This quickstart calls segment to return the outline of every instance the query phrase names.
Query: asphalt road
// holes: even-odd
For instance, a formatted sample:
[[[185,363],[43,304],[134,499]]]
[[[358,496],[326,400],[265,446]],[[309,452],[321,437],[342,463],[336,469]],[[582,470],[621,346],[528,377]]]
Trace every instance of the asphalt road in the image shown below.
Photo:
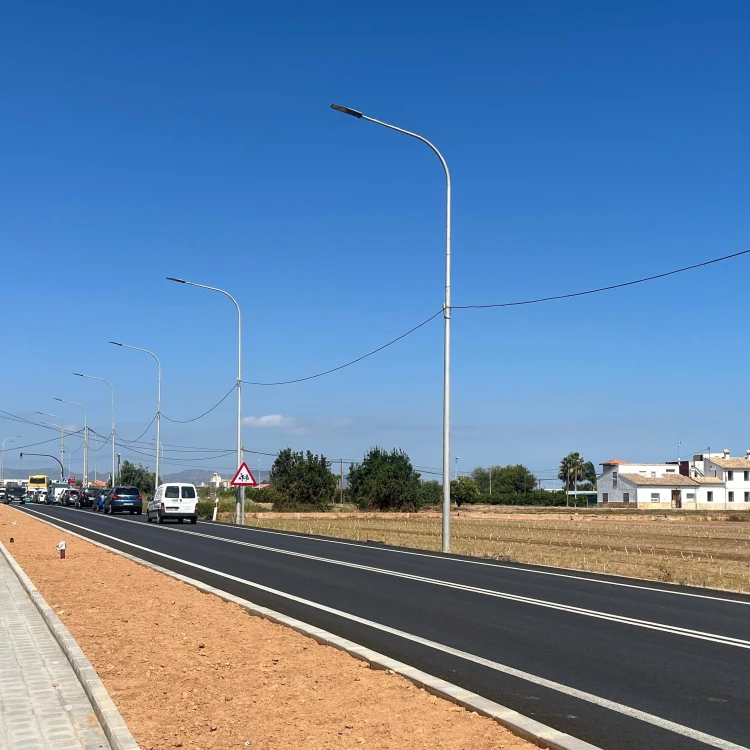
[[[24,512],[46,518],[73,531],[325,629],[459,685],[553,727],[608,750],[694,750],[711,747],[733,750],[750,746],[750,597],[527,566],[478,560],[222,524],[146,524],[144,516],[105,516],[90,511],[44,506],[24,506]]]

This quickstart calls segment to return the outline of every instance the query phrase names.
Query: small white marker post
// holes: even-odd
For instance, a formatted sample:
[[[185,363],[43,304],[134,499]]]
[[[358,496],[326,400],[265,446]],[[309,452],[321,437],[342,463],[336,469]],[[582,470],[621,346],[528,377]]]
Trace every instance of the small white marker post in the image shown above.
[[[215,501],[212,519],[215,523],[217,520],[218,506],[219,502],[218,495],[215,499]]]
[[[65,559],[66,543],[65,541],[61,541],[56,545],[56,549],[60,552],[60,559]]]

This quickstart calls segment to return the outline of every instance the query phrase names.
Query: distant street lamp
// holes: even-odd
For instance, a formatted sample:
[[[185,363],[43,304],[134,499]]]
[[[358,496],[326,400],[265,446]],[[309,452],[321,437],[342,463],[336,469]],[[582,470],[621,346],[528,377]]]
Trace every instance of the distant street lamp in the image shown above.
[[[109,386],[111,393],[111,432],[112,454],[112,472],[111,479],[112,487],[115,487],[116,477],[115,450],[115,405],[114,390],[112,384],[107,380],[103,378],[79,373],[73,373],[74,375],[85,378],[97,380],[103,382]]]
[[[113,341],[108,343],[121,347],[143,352],[148,354],[153,357],[156,361],[158,369],[157,409],[156,418],[156,440],[157,446],[156,457],[155,480],[155,490],[158,486],[160,481],[160,452],[159,447],[161,443],[160,436],[161,406],[161,396],[162,370],[160,361],[156,355],[149,350]]]
[[[445,263],[445,292],[443,308],[444,316],[444,367],[443,420],[443,496],[442,519],[442,552],[450,552],[450,330],[451,308],[451,184],[449,168],[446,161],[438,149],[427,139],[417,134],[370,117],[356,110],[333,103],[330,107],[339,112],[374,123],[416,139],[427,145],[438,157],[444,170],[446,178],[446,240]]]
[[[84,414],[84,448],[83,471],[83,478],[82,485],[84,488],[88,486],[88,463],[89,439],[87,421],[87,413],[85,407],[80,403],[54,397],[54,400],[64,403],[75,405],[81,408]],[[69,467],[70,465],[70,454],[69,456]]]
[[[60,456],[60,461],[61,467],[64,467],[64,453],[65,453],[64,440],[65,433],[64,430],[64,426],[62,418],[57,415],[52,414],[47,412],[37,411],[37,414],[55,418],[56,419],[60,420],[61,439]],[[64,472],[64,468],[61,471],[61,479],[63,478]]]
[[[0,455],[0,481],[4,481],[4,459],[5,445],[7,441],[15,442],[15,439],[20,439],[20,436],[14,436],[12,437],[7,437],[3,440],[2,447],[2,452]]]
[[[227,292],[221,289],[173,277],[167,277],[167,280],[213,291],[223,294],[233,302],[236,308],[238,317],[238,343],[237,406],[237,469],[243,464],[242,444],[242,361],[242,323],[240,307],[235,298]],[[236,494],[236,524],[244,525],[245,492],[243,487],[237,487]]]

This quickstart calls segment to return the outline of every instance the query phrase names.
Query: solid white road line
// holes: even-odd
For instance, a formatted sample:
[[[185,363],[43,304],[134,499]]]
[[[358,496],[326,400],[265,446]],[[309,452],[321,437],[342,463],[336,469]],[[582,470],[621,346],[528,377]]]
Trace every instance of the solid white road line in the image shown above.
[[[346,612],[236,576],[112,536],[62,519],[54,518],[63,523],[127,546],[229,580],[257,589],[366,626],[497,671],[619,713],[722,750],[750,750],[746,747],[634,708],[494,661]],[[52,523],[48,515],[29,509],[27,510],[65,532],[65,527]]]
[[[654,630],[674,635],[702,640],[729,646],[750,649],[750,641],[744,639],[645,620],[519,595],[411,574],[299,552],[213,535],[170,525],[162,526],[163,530],[212,540],[273,553],[320,562],[452,589],[565,612],[577,615],[614,622],[618,624]],[[142,525],[142,522],[123,517],[122,521]]]

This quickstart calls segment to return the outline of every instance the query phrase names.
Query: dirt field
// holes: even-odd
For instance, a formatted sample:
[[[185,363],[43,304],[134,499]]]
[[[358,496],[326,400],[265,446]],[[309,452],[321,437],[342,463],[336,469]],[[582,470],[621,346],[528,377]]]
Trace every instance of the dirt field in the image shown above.
[[[96,669],[143,750],[248,748],[267,750],[342,748],[481,750],[530,750],[533,746],[517,738],[493,722],[426,693],[399,676],[369,669],[364,663],[288,629],[247,614],[245,610],[36,521],[9,507],[0,505],[0,538],[72,633]],[[67,559],[62,562],[54,547],[62,538],[68,542]]]
[[[452,551],[461,554],[535,564],[555,566],[750,593],[750,513],[734,516],[748,521],[711,520],[686,514],[630,515],[558,509],[553,512],[514,511],[503,513],[494,509],[490,512],[464,511],[452,518]],[[248,524],[264,528],[272,528],[433,550],[440,550],[440,519],[438,514],[353,514],[348,517],[319,514],[314,518],[294,517],[263,513],[247,519]]]

